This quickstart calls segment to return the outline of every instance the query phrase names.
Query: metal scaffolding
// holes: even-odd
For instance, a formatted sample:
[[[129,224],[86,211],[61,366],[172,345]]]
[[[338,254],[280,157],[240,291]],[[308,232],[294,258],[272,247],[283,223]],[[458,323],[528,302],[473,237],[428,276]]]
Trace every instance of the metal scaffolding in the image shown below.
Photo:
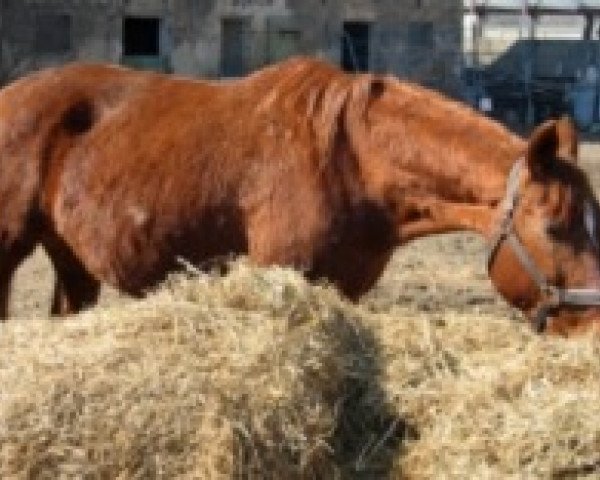
[[[588,12],[593,13],[600,13],[600,0],[464,0],[463,4],[466,9],[483,11],[490,13],[494,12],[501,13],[527,11],[542,14],[554,14],[575,13],[584,14]]]
[[[509,114],[518,118],[523,127],[531,126],[546,116],[568,111],[576,116],[583,128],[600,120],[600,12],[600,0],[464,0],[464,42],[467,70],[475,96],[492,97],[489,101],[497,106],[494,113],[501,117]],[[566,18],[578,21],[572,22],[566,36],[560,37],[560,22],[564,23]]]

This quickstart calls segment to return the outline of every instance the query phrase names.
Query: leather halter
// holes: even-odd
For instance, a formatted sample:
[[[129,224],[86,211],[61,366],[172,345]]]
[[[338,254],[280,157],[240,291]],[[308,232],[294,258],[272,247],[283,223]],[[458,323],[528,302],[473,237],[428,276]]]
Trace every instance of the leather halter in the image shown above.
[[[528,273],[540,291],[542,298],[534,319],[534,325],[537,332],[542,333],[547,327],[549,313],[561,307],[581,307],[600,306],[600,290],[587,288],[563,288],[550,284],[544,273],[540,271],[535,262],[522,243],[514,227],[514,213],[519,201],[519,191],[521,172],[525,160],[521,157],[512,167],[507,180],[505,195],[501,205],[502,218],[498,229],[491,241],[488,253],[487,266],[489,273],[500,247],[504,241],[508,243],[521,265]]]

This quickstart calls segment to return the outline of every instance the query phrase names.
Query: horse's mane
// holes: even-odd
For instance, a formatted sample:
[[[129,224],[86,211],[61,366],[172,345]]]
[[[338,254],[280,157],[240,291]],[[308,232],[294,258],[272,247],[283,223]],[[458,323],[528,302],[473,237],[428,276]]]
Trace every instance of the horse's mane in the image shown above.
[[[306,115],[309,121],[316,121],[317,129],[331,129],[344,109],[350,107],[357,116],[362,116],[369,105],[369,97],[376,94],[381,87],[396,91],[403,117],[410,118],[412,123],[422,123],[423,131],[419,132],[427,143],[435,141],[447,146],[454,144],[466,149],[477,148],[486,159],[503,162],[506,157],[505,149],[512,151],[523,144],[523,140],[496,121],[482,115],[463,103],[453,100],[439,93],[416,84],[404,81],[390,75],[370,74],[349,74],[324,61],[307,57],[296,57],[259,71],[246,78],[249,84],[262,85],[265,93],[258,108],[274,107],[280,109],[293,109],[296,114]]]

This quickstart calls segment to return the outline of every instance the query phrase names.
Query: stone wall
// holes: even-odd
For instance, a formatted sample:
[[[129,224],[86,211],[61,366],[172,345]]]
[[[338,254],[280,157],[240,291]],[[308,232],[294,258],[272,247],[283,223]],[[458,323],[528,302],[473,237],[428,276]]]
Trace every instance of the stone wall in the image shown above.
[[[0,5],[1,77],[5,81],[33,69],[72,60],[98,60],[119,63],[135,63],[174,72],[215,78],[223,74],[224,24],[229,19],[238,19],[243,25],[242,51],[238,60],[243,62],[246,72],[291,54],[314,55],[338,63],[343,63],[344,22],[368,22],[368,70],[389,72],[451,92],[457,91],[462,62],[461,51],[462,6],[461,0],[345,0],[59,0],[1,0]],[[123,57],[123,18],[128,17],[154,17],[159,19],[159,62],[156,58],[128,59]]]

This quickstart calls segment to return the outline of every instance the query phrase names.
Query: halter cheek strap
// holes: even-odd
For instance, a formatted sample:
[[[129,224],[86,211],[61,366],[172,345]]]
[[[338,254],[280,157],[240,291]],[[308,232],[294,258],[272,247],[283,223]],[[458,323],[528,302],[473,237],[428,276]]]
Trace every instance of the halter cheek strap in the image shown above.
[[[542,333],[547,327],[549,314],[556,309],[563,307],[581,307],[600,306],[600,290],[584,288],[580,289],[570,288],[564,289],[549,283],[546,276],[537,266],[535,262],[522,243],[514,227],[514,213],[519,201],[519,189],[521,173],[525,161],[521,157],[512,167],[507,180],[505,196],[500,207],[502,215],[500,225],[490,243],[487,260],[488,273],[491,269],[501,245],[506,241],[519,261],[521,265],[527,272],[538,288],[542,297],[535,316],[534,323],[536,331]]]

